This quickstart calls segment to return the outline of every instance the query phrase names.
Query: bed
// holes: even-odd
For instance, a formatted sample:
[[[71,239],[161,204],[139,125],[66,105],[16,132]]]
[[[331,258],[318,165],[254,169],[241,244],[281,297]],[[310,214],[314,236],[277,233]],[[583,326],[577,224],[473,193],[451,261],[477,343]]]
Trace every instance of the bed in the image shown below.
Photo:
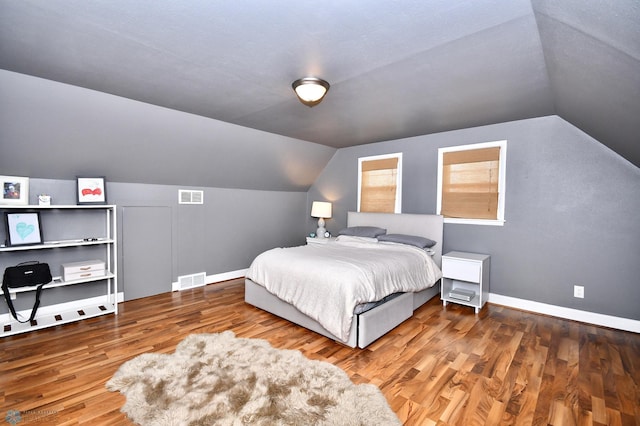
[[[428,283],[421,282],[417,290],[396,291],[383,303],[378,303],[372,308],[361,313],[349,312],[350,306],[343,307],[343,302],[335,303],[330,299],[329,303],[316,305],[329,313],[334,309],[343,309],[349,318],[341,322],[339,327],[318,316],[306,305],[296,307],[286,300],[291,300],[290,294],[296,293],[296,297],[317,297],[300,292],[303,287],[294,286],[288,293],[280,294],[281,289],[267,280],[268,274],[262,272],[269,257],[286,255],[306,255],[315,251],[320,254],[323,246],[327,246],[326,252],[331,251],[331,256],[337,256],[340,264],[343,254],[339,245],[353,245],[358,253],[370,253],[372,258],[379,255],[376,251],[365,252],[365,250],[382,250],[382,247],[369,246],[367,241],[360,243],[357,237],[350,241],[346,236],[346,243],[315,244],[291,248],[269,250],[256,258],[249,269],[245,278],[245,302],[269,312],[348,346],[364,348],[413,315],[413,311],[438,294],[442,251],[443,223],[442,215],[368,213],[348,212],[347,227],[373,226],[386,229],[388,234],[402,234],[423,237],[436,241],[435,245],[428,250],[429,255],[425,256],[424,251],[415,247],[408,248],[402,244],[389,244],[383,249],[393,251],[387,256],[401,256],[416,257],[428,271]],[[293,259],[288,266],[286,280],[302,280],[311,282],[324,272],[305,267],[303,263]],[[392,286],[400,286],[413,289],[416,279],[410,275],[414,272],[412,267],[407,269],[407,275],[397,279],[390,280]],[[377,293],[378,289],[368,289],[367,297],[372,297],[371,292]],[[364,275],[376,275],[364,269]],[[320,286],[307,287],[311,291]],[[332,290],[328,290],[329,297],[333,297]],[[331,314],[330,321],[337,320]]]

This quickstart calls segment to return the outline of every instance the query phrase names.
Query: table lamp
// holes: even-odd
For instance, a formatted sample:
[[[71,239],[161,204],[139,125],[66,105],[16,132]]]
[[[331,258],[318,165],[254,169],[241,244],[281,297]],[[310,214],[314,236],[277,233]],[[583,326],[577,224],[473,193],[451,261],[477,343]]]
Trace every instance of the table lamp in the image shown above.
[[[316,233],[316,238],[325,238],[325,218],[332,218],[332,205],[330,202],[326,202],[314,201],[312,205],[311,214],[312,217],[319,218],[318,223],[318,227]]]

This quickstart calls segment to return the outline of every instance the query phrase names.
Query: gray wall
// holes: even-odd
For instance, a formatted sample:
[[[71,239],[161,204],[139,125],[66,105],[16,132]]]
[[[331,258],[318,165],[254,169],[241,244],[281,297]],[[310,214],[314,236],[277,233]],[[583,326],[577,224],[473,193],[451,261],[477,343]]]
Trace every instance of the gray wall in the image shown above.
[[[552,116],[340,149],[308,192],[308,206],[313,199],[333,201],[334,217],[327,221],[327,229],[334,233],[346,224],[346,211],[357,209],[357,157],[403,151],[403,213],[434,213],[436,209],[437,169],[437,150],[441,147],[508,139],[505,223],[503,227],[445,224],[443,252],[455,250],[485,253],[492,255],[491,293],[620,317],[640,320],[640,221],[640,170],[630,163],[559,117]],[[585,299],[573,298],[573,284],[585,286]],[[307,232],[314,229],[315,223],[310,217],[307,221]]]
[[[258,253],[274,247],[304,244],[305,230],[306,192],[265,191],[141,184],[107,183],[108,204],[117,204],[119,284],[120,290],[131,286],[142,287],[140,293],[153,294],[171,291],[171,283],[177,281],[177,276],[203,272],[213,275],[247,268]],[[145,244],[143,236],[135,241],[128,240],[122,235],[123,209],[134,207],[159,207],[171,209],[170,229],[156,229],[157,233],[170,233],[171,275],[163,282],[149,282],[143,279],[133,284],[124,281],[128,274],[122,269],[126,263],[122,260],[128,253],[127,241],[136,246]],[[43,179],[30,179],[30,204],[37,204],[36,194],[46,193],[51,195],[53,204],[75,204],[75,181]],[[70,288],[61,288],[44,292],[41,306],[100,295],[102,290],[94,285],[77,285]],[[178,205],[178,189],[204,189],[204,205]],[[146,257],[140,261],[153,264],[158,250],[164,249],[148,243]],[[29,309],[33,302],[32,296],[20,296],[15,304],[17,309]],[[38,260],[37,252],[25,252],[30,254],[24,260]],[[8,311],[5,303],[0,303],[0,314]],[[125,292],[125,300],[131,299]],[[159,252],[157,259],[163,258]]]
[[[107,175],[108,202],[119,205],[120,222],[123,206],[169,207],[171,211],[171,282],[181,275],[205,271],[209,275],[246,268],[257,254],[271,247],[303,243],[304,235],[316,229],[316,221],[308,216],[312,200],[334,201],[334,217],[327,221],[327,228],[334,233],[346,224],[346,211],[356,209],[357,157],[403,151],[403,213],[435,213],[438,147],[508,139],[506,221],[505,227],[445,225],[443,249],[484,252],[492,255],[491,289],[492,293],[639,320],[640,230],[637,217],[640,210],[640,170],[559,117],[547,117],[346,148],[339,150],[243,128],[92,91],[0,70],[0,175],[31,176],[31,204],[38,193],[51,193],[56,204],[75,204],[74,175]],[[205,189],[205,206],[178,206],[178,188]],[[57,290],[44,296],[43,305],[64,301]],[[585,285],[585,299],[572,298],[572,285]],[[120,256],[126,255],[126,245],[120,247]]]
[[[171,274],[162,282],[125,284],[149,287],[141,289],[141,294],[170,290],[177,276],[201,272],[213,275],[247,268],[256,255],[269,248],[303,243],[305,233],[306,191],[337,149],[259,131],[90,90],[7,71],[0,69],[0,174],[31,177],[31,204],[36,204],[36,195],[43,192],[52,195],[54,204],[75,204],[75,176],[106,176],[108,203],[118,205],[118,222],[123,224],[123,207],[142,207],[169,208],[171,212],[170,229],[158,229],[171,244]],[[100,294],[99,286],[83,285],[47,291],[43,297],[42,306]],[[204,189],[204,206],[178,205],[178,189]],[[127,255],[126,241],[119,226],[119,288],[125,288],[122,257]],[[151,243],[143,262],[162,257]],[[20,309],[30,307],[31,297],[18,299],[16,306]],[[134,240],[132,247],[144,245],[144,241]],[[7,312],[5,303],[0,303],[0,312]]]

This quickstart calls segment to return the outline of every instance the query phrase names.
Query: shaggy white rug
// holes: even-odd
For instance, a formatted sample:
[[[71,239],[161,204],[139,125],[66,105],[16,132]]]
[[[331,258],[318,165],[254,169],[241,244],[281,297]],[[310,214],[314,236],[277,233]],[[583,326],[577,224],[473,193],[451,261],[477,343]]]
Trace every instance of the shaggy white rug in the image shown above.
[[[343,370],[329,363],[307,359],[298,351],[273,349],[266,340],[237,338],[232,331],[226,331],[219,334],[191,334],[179,344],[173,354],[143,354],[123,364],[106,385],[109,390],[122,392],[127,398],[122,410],[132,420],[142,425],[401,425],[378,388],[370,384],[354,385]]]

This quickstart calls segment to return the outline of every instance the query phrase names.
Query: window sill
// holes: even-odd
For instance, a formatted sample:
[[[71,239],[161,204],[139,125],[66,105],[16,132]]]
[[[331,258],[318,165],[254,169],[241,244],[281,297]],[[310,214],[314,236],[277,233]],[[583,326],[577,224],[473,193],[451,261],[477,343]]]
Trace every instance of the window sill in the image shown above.
[[[471,219],[448,218],[444,218],[444,224],[465,224],[472,225],[495,226],[503,226],[506,220],[493,220]]]

